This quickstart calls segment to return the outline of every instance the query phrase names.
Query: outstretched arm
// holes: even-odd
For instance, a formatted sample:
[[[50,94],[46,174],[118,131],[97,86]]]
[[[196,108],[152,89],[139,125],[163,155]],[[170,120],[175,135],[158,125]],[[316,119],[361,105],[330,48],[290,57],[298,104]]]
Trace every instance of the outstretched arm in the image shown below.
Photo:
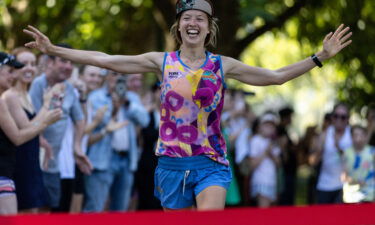
[[[25,44],[26,47],[37,49],[48,55],[52,55],[67,59],[80,64],[87,64],[127,74],[151,72],[160,73],[163,61],[163,53],[159,52],[152,52],[134,56],[110,55],[101,52],[70,49],[59,47],[52,44],[47,36],[34,27],[29,25],[28,28],[23,30],[27,34],[35,40]]]
[[[278,84],[282,84],[299,76],[313,69],[316,65],[314,61],[310,57],[294,64],[276,70],[272,70],[249,66],[235,59],[227,57],[223,57],[223,68],[227,78],[232,78],[251,85],[264,86]],[[327,35],[326,36],[323,41],[323,50],[317,53],[316,55],[319,61],[322,62],[334,56],[352,42],[348,40],[352,34],[347,26],[344,30],[344,25],[340,25],[334,33],[332,32]]]

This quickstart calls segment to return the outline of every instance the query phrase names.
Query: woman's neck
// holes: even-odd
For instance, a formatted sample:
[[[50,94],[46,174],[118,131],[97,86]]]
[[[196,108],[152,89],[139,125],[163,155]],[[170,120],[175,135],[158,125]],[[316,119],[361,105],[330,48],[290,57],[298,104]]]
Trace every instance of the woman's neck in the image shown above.
[[[24,83],[19,81],[17,82],[16,83],[14,87],[15,90],[21,93],[27,93],[28,89],[28,87],[27,83]]]
[[[191,62],[193,62],[197,60],[205,59],[206,57],[205,48],[203,47],[189,47],[182,45],[180,48],[180,57],[183,58],[187,59]]]

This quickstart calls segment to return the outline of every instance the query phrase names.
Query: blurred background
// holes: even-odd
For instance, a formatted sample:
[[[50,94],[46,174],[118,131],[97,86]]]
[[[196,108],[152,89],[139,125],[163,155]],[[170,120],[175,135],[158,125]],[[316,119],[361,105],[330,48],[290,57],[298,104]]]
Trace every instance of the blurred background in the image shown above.
[[[308,57],[322,48],[322,41],[326,34],[334,30],[342,23],[350,27],[353,33],[351,45],[333,59],[325,62],[323,69],[316,68],[306,75],[280,86],[254,87],[231,80],[227,80],[229,89],[240,91],[245,101],[257,116],[267,110],[277,111],[287,106],[294,109],[291,138],[297,142],[303,136],[307,127],[316,125],[320,126],[325,114],[332,111],[333,105],[339,101],[348,103],[352,108],[351,123],[359,123],[366,127],[365,114],[370,103],[374,101],[375,93],[375,0],[369,0],[214,0],[215,15],[219,19],[218,24],[220,29],[217,47],[210,50],[216,53],[237,58],[250,65],[272,69],[276,69]],[[0,51],[9,51],[31,40],[22,31],[29,23],[48,35],[53,43],[67,43],[78,49],[97,50],[112,54],[138,54],[150,51],[172,51],[178,48],[168,31],[175,19],[175,0],[32,0],[0,0]],[[149,88],[156,80],[156,76],[147,73],[142,84]],[[297,199],[297,203],[304,204],[308,202]]]
[[[246,100],[253,105],[255,111],[260,111],[271,106],[279,107],[286,104],[293,106],[296,114],[295,122],[299,132],[308,125],[320,121],[325,112],[332,108],[333,102],[337,100],[346,101],[355,106],[359,114],[362,107],[374,97],[375,66],[375,53],[374,49],[375,37],[375,2],[371,0],[332,0],[328,1],[320,0],[214,0],[215,12],[219,20],[220,33],[217,47],[213,52],[238,58],[250,65],[274,69],[292,63],[309,56],[320,49],[323,37],[342,23],[350,26],[353,32],[353,45],[325,64],[324,68],[313,70],[310,74],[279,87],[256,88],[229,81],[229,87],[255,92],[255,97],[247,97]],[[0,50],[9,50],[22,45],[30,39],[21,30],[29,24],[36,26],[49,36],[53,43],[67,42],[75,48],[97,50],[113,54],[137,54],[149,51],[159,51],[172,50],[176,48],[173,38],[169,34],[169,28],[175,19],[174,0],[32,0],[0,0]],[[152,83],[154,75],[145,80],[145,85]]]

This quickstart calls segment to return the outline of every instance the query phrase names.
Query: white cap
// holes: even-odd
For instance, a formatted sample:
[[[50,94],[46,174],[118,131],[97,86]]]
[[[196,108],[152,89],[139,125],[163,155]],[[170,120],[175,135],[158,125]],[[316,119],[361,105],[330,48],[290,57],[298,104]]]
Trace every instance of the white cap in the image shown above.
[[[279,119],[275,114],[271,113],[265,113],[265,114],[261,116],[260,121],[260,123],[270,122],[275,124],[276,126],[279,122]]]

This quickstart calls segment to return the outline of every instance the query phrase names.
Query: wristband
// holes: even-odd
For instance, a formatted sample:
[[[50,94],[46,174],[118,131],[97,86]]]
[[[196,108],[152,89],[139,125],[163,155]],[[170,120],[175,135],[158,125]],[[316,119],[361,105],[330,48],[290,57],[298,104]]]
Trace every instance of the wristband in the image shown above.
[[[323,66],[321,62],[315,54],[314,53],[311,57],[313,61],[318,67],[322,68]]]

